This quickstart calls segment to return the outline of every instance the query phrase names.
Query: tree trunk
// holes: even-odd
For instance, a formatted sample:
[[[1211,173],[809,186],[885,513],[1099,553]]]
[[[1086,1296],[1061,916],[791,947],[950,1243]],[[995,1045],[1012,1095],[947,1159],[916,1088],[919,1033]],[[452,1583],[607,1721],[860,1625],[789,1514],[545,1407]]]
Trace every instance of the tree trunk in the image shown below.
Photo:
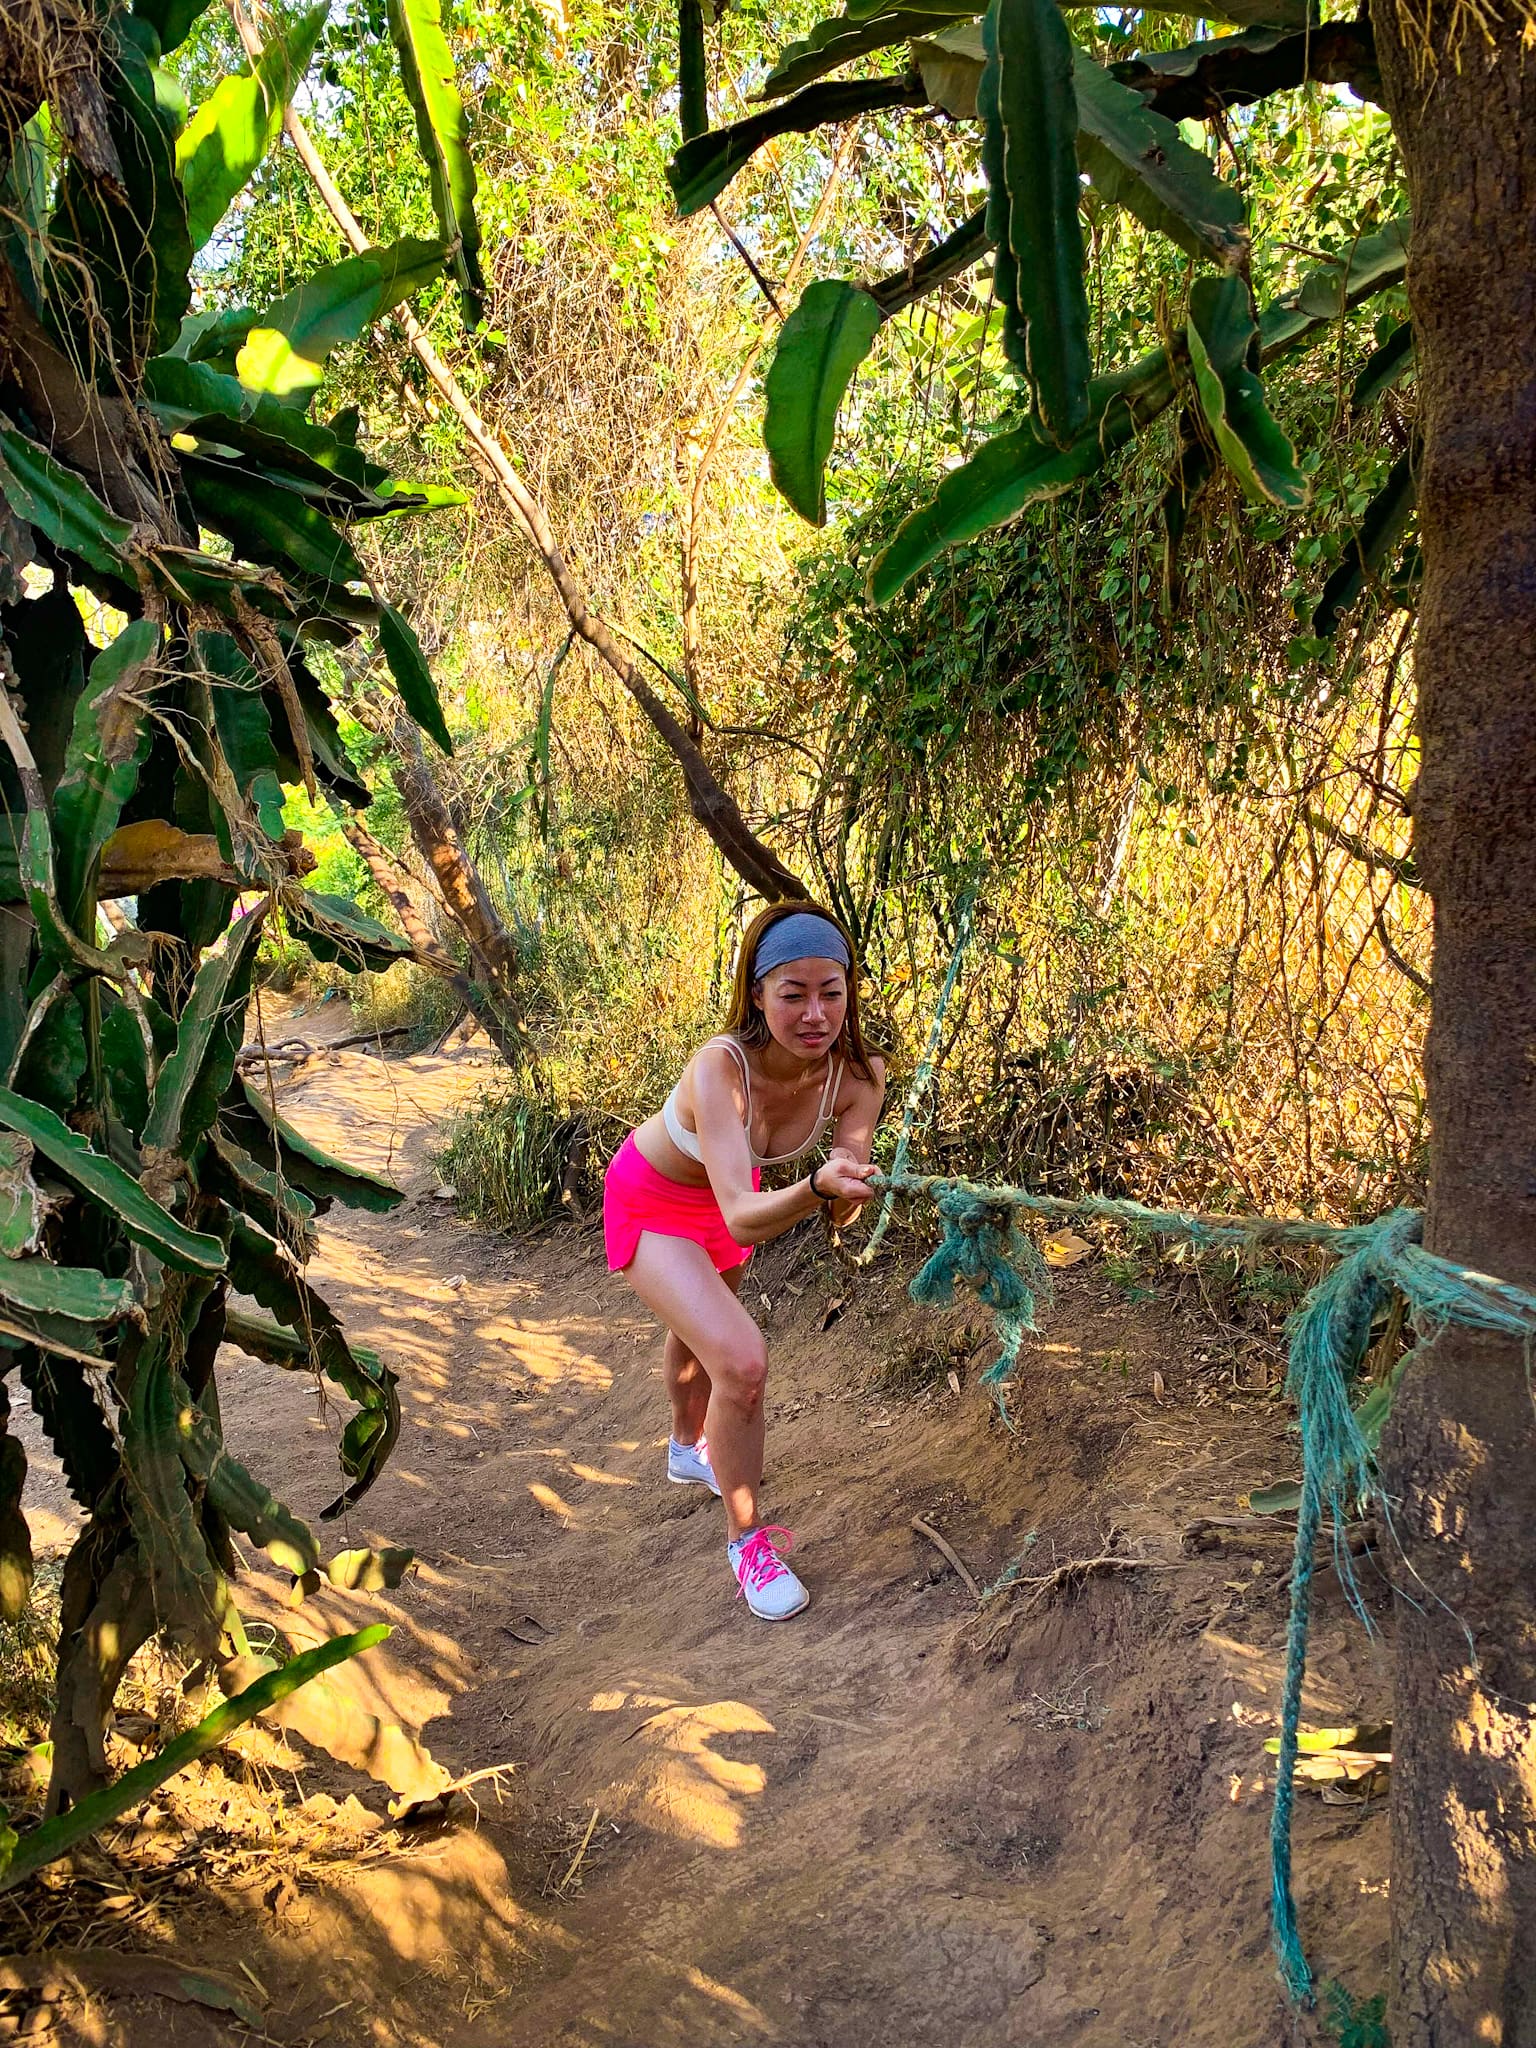
[[[438,951],[437,943],[405,885],[405,878],[388,851],[356,816],[349,813],[341,818],[341,828],[344,835],[364,862],[375,885],[391,904],[407,937],[420,953],[431,955]]]
[[[461,931],[477,971],[473,977],[460,973],[435,940],[404,885],[405,878],[386,848],[354,816],[345,817],[342,831],[368,867],[372,879],[391,904],[423,964],[440,973],[457,994],[463,1006],[454,1022],[471,1010],[510,1067],[521,1068],[533,1056],[512,986],[511,942],[497,919],[496,928],[503,940],[504,965],[497,967],[488,962],[468,934]],[[495,915],[476,872],[455,836],[454,843],[472,878],[472,887],[465,885],[469,901],[481,901],[493,920]],[[418,759],[419,771],[436,795],[436,791],[423,757]]]
[[[1416,646],[1423,764],[1415,804],[1417,857],[1435,906],[1435,942],[1427,1092],[1433,1131],[1427,1245],[1439,1254],[1528,1287],[1536,1283],[1536,262],[1536,70],[1508,3],[1491,52],[1473,29],[1460,53],[1439,47],[1426,74],[1406,0],[1384,0],[1375,18],[1387,100],[1407,167],[1415,214],[1409,277],[1424,431],[1419,500],[1426,571]],[[1521,1348],[1454,1328],[1418,1350],[1397,1398],[1383,1454],[1401,1560],[1394,1741],[1391,2038],[1397,2048],[1536,2048],[1536,1413]],[[1471,14],[1454,7],[1433,15],[1437,36]]]
[[[413,840],[432,874],[452,920],[491,972],[510,981],[516,970],[515,946],[492,903],[478,870],[464,848],[441,790],[426,762],[414,724],[405,717],[396,718],[390,735],[391,763]]]

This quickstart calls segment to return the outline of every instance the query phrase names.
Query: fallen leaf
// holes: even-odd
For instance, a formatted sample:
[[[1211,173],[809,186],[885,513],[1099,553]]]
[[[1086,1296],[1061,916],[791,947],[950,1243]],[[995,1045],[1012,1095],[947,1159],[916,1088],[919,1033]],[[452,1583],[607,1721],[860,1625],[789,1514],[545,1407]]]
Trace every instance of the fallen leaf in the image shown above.
[[[1152,1390],[1154,1399],[1161,1403],[1165,1394],[1165,1384],[1163,1376],[1160,1371],[1153,1370],[1152,1379]]]
[[[157,1955],[98,1949],[57,1948],[39,1955],[0,1958],[0,1991],[35,1991],[45,2002],[87,2000],[94,1996],[158,1997],[227,2011],[257,2032],[264,2030],[261,2017],[237,1982],[218,1972]]]
[[[948,1373],[947,1377],[950,1390],[957,1395],[961,1392],[961,1382],[957,1372],[952,1369]]]
[[[1092,1245],[1070,1229],[1065,1229],[1043,1239],[1042,1250],[1047,1264],[1057,1268],[1064,1268],[1074,1266],[1088,1256],[1093,1249]]]

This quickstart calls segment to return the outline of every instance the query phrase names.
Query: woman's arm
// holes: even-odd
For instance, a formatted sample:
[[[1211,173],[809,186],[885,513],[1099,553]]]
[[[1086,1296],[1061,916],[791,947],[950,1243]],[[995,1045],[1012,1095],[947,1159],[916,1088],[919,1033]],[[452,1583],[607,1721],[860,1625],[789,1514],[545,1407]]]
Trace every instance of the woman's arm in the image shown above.
[[[824,1207],[822,1196],[830,1196],[850,1212],[870,1195],[862,1180],[868,1168],[851,1155],[824,1161],[817,1175],[820,1195],[811,1192],[808,1174],[781,1190],[762,1192],[753,1189],[751,1157],[744,1122],[746,1099],[740,1068],[729,1053],[719,1048],[707,1048],[695,1058],[692,1079],[694,1121],[708,1177],[731,1236],[741,1244],[764,1244]]]
[[[854,1090],[853,1097],[838,1114],[826,1172],[819,1176],[819,1184],[825,1187],[831,1174],[840,1161],[852,1166],[866,1169],[872,1155],[873,1138],[884,1101],[886,1078],[885,1061],[877,1055],[870,1055],[870,1065],[875,1078],[872,1083],[857,1075],[850,1076]],[[872,1191],[867,1189],[854,1200],[835,1201],[831,1206],[833,1223],[840,1227],[850,1221],[862,1203],[870,1199]]]

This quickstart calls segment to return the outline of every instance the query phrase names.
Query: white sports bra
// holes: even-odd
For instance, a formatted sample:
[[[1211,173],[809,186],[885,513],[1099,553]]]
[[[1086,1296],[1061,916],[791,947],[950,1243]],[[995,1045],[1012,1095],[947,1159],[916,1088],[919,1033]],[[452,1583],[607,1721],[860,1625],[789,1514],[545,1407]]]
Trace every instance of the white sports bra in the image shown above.
[[[744,1049],[734,1038],[723,1036],[708,1041],[704,1049],[718,1045],[731,1052],[740,1064],[747,1096],[745,1125],[752,1164],[759,1168],[793,1163],[815,1147],[831,1119],[844,1064],[841,1056],[829,1062],[829,1069],[818,1107],[817,1118],[809,1135],[799,1146],[784,1155],[770,1156],[759,1154],[751,1141],[751,1082],[750,1069]],[[680,1080],[663,1103],[662,1116],[668,1136],[681,1153],[699,1163],[703,1163],[699,1136],[683,1124],[677,1102]]]

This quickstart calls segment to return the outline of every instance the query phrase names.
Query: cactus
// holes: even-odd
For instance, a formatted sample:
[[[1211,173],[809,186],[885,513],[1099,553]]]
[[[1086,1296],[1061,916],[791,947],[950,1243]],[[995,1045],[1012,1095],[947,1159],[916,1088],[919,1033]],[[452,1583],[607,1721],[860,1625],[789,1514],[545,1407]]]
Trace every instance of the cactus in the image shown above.
[[[38,0],[0,91],[0,919],[0,1612],[25,1604],[31,1573],[22,1446],[5,1432],[12,1372],[26,1388],[88,1521],[65,1566],[50,1813],[72,1808],[107,1783],[104,1728],[128,1659],[157,1630],[198,1657],[230,1662],[245,1643],[230,1585],[236,1529],[312,1586],[322,1562],[317,1537],[222,1447],[215,1370],[231,1288],[253,1296],[274,1321],[241,1321],[238,1339],[264,1357],[325,1372],[359,1405],[341,1440],[345,1506],[377,1477],[399,1427],[394,1375],[347,1338],[301,1271],[311,1220],[337,1199],[388,1208],[396,1191],[330,1158],[289,1130],[235,1070],[263,926],[279,916],[324,959],[375,966],[410,948],[346,902],[303,889],[309,858],[281,822],[283,781],[360,806],[368,798],[306,655],[372,634],[410,715],[442,745],[448,732],[414,634],[368,583],[346,529],[456,499],[399,485],[357,444],[355,424],[315,417],[328,355],[449,267],[473,291],[473,188],[451,76],[422,83],[413,36],[397,36],[423,138],[437,137],[428,174],[444,238],[368,251],[301,280],[271,307],[191,315],[191,263],[272,141],[313,52],[325,9],[310,10],[251,72],[223,80],[183,125],[167,63],[200,9],[104,1],[84,35],[75,12]],[[384,1568],[347,1557],[354,1577],[384,1583]],[[427,0],[399,0],[408,27]]]

